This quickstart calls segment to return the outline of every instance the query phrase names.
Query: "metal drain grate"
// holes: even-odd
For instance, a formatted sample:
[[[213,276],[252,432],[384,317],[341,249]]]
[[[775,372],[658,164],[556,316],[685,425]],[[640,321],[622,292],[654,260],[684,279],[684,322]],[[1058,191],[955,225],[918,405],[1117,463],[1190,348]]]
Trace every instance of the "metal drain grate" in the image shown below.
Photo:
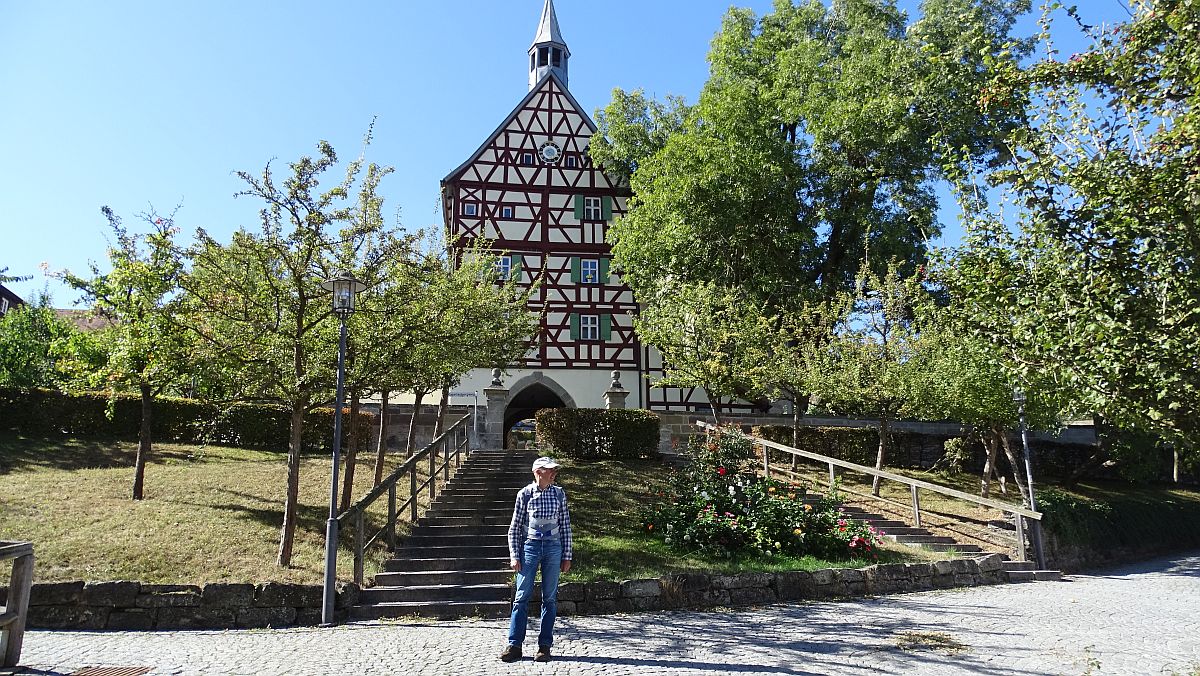
[[[150,667],[86,667],[72,673],[68,676],[143,676],[151,671]]]

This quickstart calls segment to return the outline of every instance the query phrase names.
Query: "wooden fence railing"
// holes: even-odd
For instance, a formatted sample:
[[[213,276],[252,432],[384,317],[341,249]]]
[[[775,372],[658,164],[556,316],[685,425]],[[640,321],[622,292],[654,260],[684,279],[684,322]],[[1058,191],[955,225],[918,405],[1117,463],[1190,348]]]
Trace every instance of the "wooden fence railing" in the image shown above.
[[[458,420],[420,451],[409,457],[379,484],[337,517],[339,541],[346,542],[343,536],[347,530],[353,531],[354,581],[361,586],[364,576],[364,552],[382,537],[390,551],[396,546],[396,523],[401,514],[407,509],[410,523],[415,523],[418,518],[418,498],[427,488],[429,501],[432,505],[438,491],[437,483],[439,472],[442,477],[442,487],[450,478],[450,465],[452,461],[455,468],[461,466],[463,450],[469,446],[469,424],[473,415],[467,414]],[[366,510],[386,494],[387,498],[387,516],[384,526],[369,536],[366,532]],[[409,490],[407,500],[397,506],[397,484],[407,476]],[[428,461],[428,477],[418,484],[417,469],[423,461]],[[438,466],[439,450],[442,461]]]
[[[1027,561],[1025,530],[1025,519],[1031,520],[1030,529],[1039,529],[1042,514],[1017,505],[972,494],[868,466],[861,465],[788,446],[747,434],[753,445],[762,447],[762,471],[768,479],[772,473],[767,450],[774,450],[789,454],[794,457],[827,465],[829,473],[829,485],[835,485],[839,468],[904,484],[910,487],[912,517],[915,526],[922,527],[922,513],[920,503],[920,491],[923,490],[998,510],[1012,518],[1016,533],[1016,554],[1019,561]],[[695,421],[696,425],[708,433],[719,430],[717,426],[701,421]],[[894,501],[871,494],[854,493],[859,496],[894,504]],[[1044,567],[1044,562],[1038,561],[1039,565]],[[1030,533],[1036,538],[1036,531]]]
[[[17,667],[20,658],[30,597],[34,560],[32,543],[0,541],[0,562],[11,560],[12,566],[6,601],[3,612],[0,612],[0,668]]]

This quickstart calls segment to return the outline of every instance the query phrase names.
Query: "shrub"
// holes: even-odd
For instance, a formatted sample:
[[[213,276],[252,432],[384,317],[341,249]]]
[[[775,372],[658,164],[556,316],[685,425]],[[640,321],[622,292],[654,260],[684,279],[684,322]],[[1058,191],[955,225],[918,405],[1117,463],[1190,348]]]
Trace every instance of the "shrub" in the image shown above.
[[[844,518],[833,498],[824,495],[806,499],[807,485],[764,478],[755,474],[751,443],[748,438],[734,430],[723,430],[706,437],[694,437],[689,448],[691,464],[673,475],[669,491],[661,495],[662,501],[648,508],[644,525],[648,532],[662,538],[672,547],[729,556],[742,552],[756,552],[760,554],[812,555],[827,559],[876,558],[878,532],[863,523]]]
[[[1044,513],[1043,525],[1060,543],[1100,551],[1116,548],[1152,551],[1182,550],[1200,545],[1200,499],[1150,497],[1140,496],[1136,493],[1093,499],[1055,489],[1044,489],[1037,493],[1038,508]]]
[[[0,426],[29,436],[48,437],[63,435],[91,438],[133,439],[137,437],[141,421],[141,404],[138,395],[119,393],[111,400],[108,392],[65,393],[53,390],[0,389]],[[155,399],[152,422],[152,438],[157,441],[192,443],[216,443],[251,448],[286,450],[289,438],[290,410],[278,405],[245,403],[218,405],[185,398],[159,397]],[[306,414],[303,447],[310,450],[329,448],[332,442],[333,408],[320,408]],[[360,439],[368,439],[378,420],[376,414],[359,412]]]
[[[590,460],[643,457],[656,452],[659,436],[659,419],[655,413],[638,409],[561,409],[540,409],[536,414],[537,438],[542,445],[552,448],[555,452],[575,459]]]

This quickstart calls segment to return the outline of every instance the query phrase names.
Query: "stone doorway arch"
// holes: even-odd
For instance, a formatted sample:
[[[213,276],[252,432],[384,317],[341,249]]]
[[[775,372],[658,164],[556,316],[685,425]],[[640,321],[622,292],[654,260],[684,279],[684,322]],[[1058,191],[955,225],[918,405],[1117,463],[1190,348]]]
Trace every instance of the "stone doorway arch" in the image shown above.
[[[540,372],[536,372],[517,381],[510,389],[510,393],[505,406],[503,422],[503,446],[508,448],[508,432],[516,422],[533,417],[537,410],[545,408],[575,408],[576,404],[570,394],[560,385]]]

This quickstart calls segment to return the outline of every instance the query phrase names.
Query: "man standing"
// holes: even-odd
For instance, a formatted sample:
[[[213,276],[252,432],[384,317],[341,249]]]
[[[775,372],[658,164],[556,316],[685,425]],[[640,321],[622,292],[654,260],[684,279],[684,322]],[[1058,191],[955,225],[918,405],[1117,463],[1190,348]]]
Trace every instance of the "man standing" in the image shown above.
[[[517,572],[515,593],[508,636],[508,644],[501,656],[501,661],[510,662],[521,659],[528,618],[528,605],[538,568],[541,567],[541,610],[536,661],[545,662],[551,659],[553,627],[557,613],[556,595],[560,573],[570,571],[572,555],[572,534],[566,492],[554,483],[559,464],[549,457],[540,457],[533,464],[534,481],[518,492],[508,535],[511,568]]]

